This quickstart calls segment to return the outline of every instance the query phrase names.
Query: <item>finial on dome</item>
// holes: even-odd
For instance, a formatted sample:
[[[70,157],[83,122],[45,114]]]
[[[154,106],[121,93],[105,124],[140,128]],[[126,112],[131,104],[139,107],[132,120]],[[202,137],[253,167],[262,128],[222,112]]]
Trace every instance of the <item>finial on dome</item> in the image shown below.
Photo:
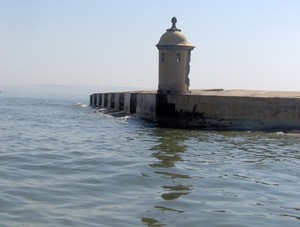
[[[172,27],[176,27],[177,19],[178,18],[174,17],[171,19],[172,25],[173,23]]]
[[[166,30],[168,31],[182,31],[176,27],[177,19],[178,18],[174,17],[171,19],[172,25],[173,26],[169,29]]]

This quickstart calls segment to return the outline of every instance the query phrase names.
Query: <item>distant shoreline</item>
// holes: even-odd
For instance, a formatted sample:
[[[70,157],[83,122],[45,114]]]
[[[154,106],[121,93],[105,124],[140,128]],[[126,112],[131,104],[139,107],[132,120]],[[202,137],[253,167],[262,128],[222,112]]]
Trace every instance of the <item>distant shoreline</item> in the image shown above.
[[[92,93],[104,92],[108,92],[112,91],[117,92],[123,91],[137,90],[141,89],[145,90],[145,88],[138,87],[134,87],[108,86],[94,86],[82,85],[84,86],[78,85],[55,85],[40,84],[36,85],[7,85],[1,86],[0,84],[0,93],[7,93],[5,92],[14,93],[25,93],[46,94],[69,94],[88,95]]]

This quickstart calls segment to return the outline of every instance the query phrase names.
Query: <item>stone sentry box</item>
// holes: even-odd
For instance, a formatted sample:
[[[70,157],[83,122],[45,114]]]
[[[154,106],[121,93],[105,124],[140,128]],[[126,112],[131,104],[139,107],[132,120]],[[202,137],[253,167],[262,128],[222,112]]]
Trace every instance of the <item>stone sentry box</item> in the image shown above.
[[[189,43],[184,34],[176,26],[177,20],[174,16],[171,21],[172,21],[172,27],[165,32],[161,37],[157,45],[156,45],[159,51],[159,76],[158,93],[163,94],[183,94],[189,92],[190,81],[189,77],[190,67],[191,51],[196,47]]]

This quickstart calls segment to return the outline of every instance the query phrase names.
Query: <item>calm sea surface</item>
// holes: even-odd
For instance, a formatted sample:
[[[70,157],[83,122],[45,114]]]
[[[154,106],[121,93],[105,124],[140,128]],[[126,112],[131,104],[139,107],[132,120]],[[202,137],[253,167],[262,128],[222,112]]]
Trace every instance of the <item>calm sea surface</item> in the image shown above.
[[[1,93],[0,98],[0,226],[121,226],[147,226],[151,227],[174,226],[281,226],[300,226],[300,133],[227,132],[217,131],[183,130],[160,128],[131,117],[112,117],[95,111],[86,105],[89,97],[79,96],[19,95]]]

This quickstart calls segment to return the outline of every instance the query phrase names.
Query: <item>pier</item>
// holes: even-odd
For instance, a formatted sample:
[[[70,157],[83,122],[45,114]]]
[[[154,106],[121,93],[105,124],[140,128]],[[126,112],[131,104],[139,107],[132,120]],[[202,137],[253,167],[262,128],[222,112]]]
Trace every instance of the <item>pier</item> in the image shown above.
[[[240,130],[300,130],[300,92],[269,91],[235,90],[225,90],[221,89],[205,90],[189,90],[190,82],[189,75],[190,71],[191,51],[196,47],[189,43],[184,34],[176,26],[177,19],[174,16],[171,21],[172,25],[161,37],[156,47],[158,48],[159,72],[158,90],[154,91],[139,91],[111,93],[95,93],[90,96],[90,105],[93,107],[105,108],[110,112],[121,111],[127,114],[134,114],[138,117],[150,121],[155,122],[164,127],[188,128],[211,129]]]
[[[300,92],[257,91],[243,90],[223,90],[196,90],[184,95],[164,94],[160,94],[155,91],[145,91],[112,93],[95,93],[90,96],[90,105],[97,108],[105,108],[109,111],[123,112],[129,114],[134,114],[138,117],[148,121],[157,122],[160,126],[182,128],[216,129],[241,130],[300,130]]]

